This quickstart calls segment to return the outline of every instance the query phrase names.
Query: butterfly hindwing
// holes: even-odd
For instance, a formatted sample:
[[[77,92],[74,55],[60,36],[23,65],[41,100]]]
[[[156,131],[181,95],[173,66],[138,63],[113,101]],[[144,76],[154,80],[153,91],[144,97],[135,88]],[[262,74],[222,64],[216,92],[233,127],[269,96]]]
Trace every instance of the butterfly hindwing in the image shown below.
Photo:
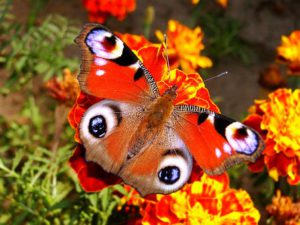
[[[101,98],[104,98],[123,101],[136,102],[141,95],[158,95],[158,91],[154,79],[135,54],[128,48],[126,44],[110,31],[106,28],[98,24],[86,24],[77,39],[74,41],[80,46],[82,57],[81,71],[78,77],[81,89],[88,94]]]
[[[261,153],[264,148],[264,144],[260,136],[257,132],[243,124],[217,113],[195,106],[175,106],[175,115],[176,119],[175,124],[175,128],[186,144],[189,150],[201,168],[207,173],[213,175],[222,173],[228,168],[238,163],[245,161],[254,162]]]
[[[150,143],[131,159],[126,162],[120,173],[121,178],[128,184],[136,188],[141,195],[143,196],[154,193],[168,194],[178,190],[188,181],[192,170],[193,162],[192,157],[183,141],[181,139],[172,129],[165,127],[158,137],[153,143]]]
[[[146,107],[119,102],[111,100],[103,100],[89,107],[80,121],[80,137],[85,149],[85,160],[97,163],[106,171],[120,176],[124,182],[134,187],[143,195],[154,193],[169,193],[177,190],[183,186],[189,179],[193,164],[191,156],[184,143],[174,131],[168,127],[162,127],[161,132],[156,133],[146,129],[140,129],[144,126],[138,126],[141,121],[147,121],[142,113]]]

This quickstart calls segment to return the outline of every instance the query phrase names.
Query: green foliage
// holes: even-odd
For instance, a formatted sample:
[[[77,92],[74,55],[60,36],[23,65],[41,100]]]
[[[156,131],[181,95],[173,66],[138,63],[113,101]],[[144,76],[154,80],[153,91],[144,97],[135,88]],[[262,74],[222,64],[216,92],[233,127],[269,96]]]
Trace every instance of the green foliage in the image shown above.
[[[241,59],[245,63],[249,63],[253,54],[253,53],[245,42],[240,38],[239,34],[241,29],[241,25],[238,21],[234,19],[224,15],[224,11],[222,9],[216,10],[216,7],[211,7],[211,5],[216,3],[209,1],[201,1],[201,4],[195,7],[192,19],[194,21],[193,24],[199,24],[204,31],[205,35],[205,50],[206,54],[213,58],[215,62],[216,61],[224,57],[228,56],[232,56]]]
[[[247,46],[242,40],[239,36],[239,34],[241,27],[239,23],[233,19],[227,17],[217,16],[210,14],[205,14],[200,18],[201,24],[204,29],[208,42],[207,48],[208,54],[217,59],[227,56],[231,55],[238,58],[241,58],[242,62],[249,63],[251,54],[250,50]]]
[[[113,211],[120,202],[119,198],[113,194],[116,190],[126,195],[126,190],[121,186],[105,189],[101,192],[93,194],[86,193],[78,186],[78,182],[70,168],[67,162],[73,151],[74,143],[70,142],[64,144],[62,140],[72,140],[73,132],[64,132],[70,128],[64,124],[63,132],[60,136],[59,144],[57,148],[53,148],[55,140],[52,134],[56,123],[54,115],[50,113],[47,119],[40,111],[33,98],[30,98],[24,105],[21,115],[21,122],[8,122],[1,118],[0,157],[0,224],[69,224],[106,224]]]
[[[0,27],[0,31],[6,34],[3,38],[3,40],[0,45],[0,62],[5,64],[7,71],[9,71],[9,77],[5,85],[1,90],[2,93],[8,93],[12,90],[20,89],[19,88],[37,75],[41,76],[43,80],[47,80],[55,75],[59,71],[67,67],[73,70],[78,68],[79,63],[77,58],[65,57],[65,50],[73,44],[74,37],[78,34],[79,29],[70,24],[70,22],[64,17],[56,15],[51,15],[46,18],[40,26],[29,26],[18,24],[7,11],[6,12]]]

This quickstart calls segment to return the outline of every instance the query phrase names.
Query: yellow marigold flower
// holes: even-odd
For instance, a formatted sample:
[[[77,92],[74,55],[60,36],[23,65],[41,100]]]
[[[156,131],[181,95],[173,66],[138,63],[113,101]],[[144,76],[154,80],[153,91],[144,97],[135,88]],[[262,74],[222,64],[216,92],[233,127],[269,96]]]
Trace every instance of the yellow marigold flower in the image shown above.
[[[64,69],[63,72],[63,78],[61,79],[56,78],[56,77],[49,80],[45,85],[46,88],[49,92],[50,96],[62,103],[68,105],[72,105],[75,101],[79,94],[80,90],[78,80],[76,79],[76,75],[72,73],[69,69]]]
[[[226,8],[228,5],[228,0],[216,0],[216,1],[221,7]],[[201,1],[199,0],[191,0],[191,3],[194,4],[194,5],[199,3]]]
[[[274,217],[276,224],[291,225],[300,225],[300,201],[296,202],[293,202],[291,198],[287,196],[282,196],[280,191],[278,190],[276,194],[277,195],[272,198],[272,204],[268,205],[266,209],[270,216]]]
[[[204,35],[200,27],[196,27],[196,28],[192,30],[186,26],[185,26],[174,20],[170,20],[168,23],[168,29],[166,33],[168,37],[168,49],[167,51],[170,62],[171,69],[177,68],[179,65],[185,73],[194,73],[197,69],[211,67],[212,63],[211,59],[205,56],[201,56],[201,51],[205,48],[202,42]],[[156,31],[156,35],[159,40],[163,42],[165,37],[161,31]]]
[[[228,5],[228,0],[217,0],[217,3],[224,8],[226,8]]]
[[[199,0],[191,0],[191,3],[193,4],[197,4],[201,1]]]
[[[254,206],[247,192],[243,190],[237,190],[229,188],[229,180],[227,174],[215,177],[210,177],[204,173],[200,181],[196,181],[191,184],[187,184],[185,187],[178,191],[169,195],[156,195],[156,200],[145,200],[147,204],[145,208],[142,212],[142,217],[141,224],[145,225],[190,224],[238,224],[257,224],[259,220],[260,216],[259,212]]]
[[[252,114],[248,116],[244,122],[259,131],[264,139],[265,140],[266,148],[263,153],[263,160],[267,167],[270,175],[274,180],[278,180],[279,176],[287,176],[289,184],[300,184],[300,126],[300,89],[293,91],[289,89],[278,89],[278,90],[270,94],[268,100],[257,101],[254,108],[252,106]],[[255,171],[259,171],[264,168],[259,160],[253,165]],[[259,168],[256,167],[260,164]]]
[[[296,75],[300,75],[300,30],[296,30],[289,35],[291,36],[282,36],[281,39],[281,44],[277,49],[278,59],[283,62],[288,64],[289,68],[289,74]]]

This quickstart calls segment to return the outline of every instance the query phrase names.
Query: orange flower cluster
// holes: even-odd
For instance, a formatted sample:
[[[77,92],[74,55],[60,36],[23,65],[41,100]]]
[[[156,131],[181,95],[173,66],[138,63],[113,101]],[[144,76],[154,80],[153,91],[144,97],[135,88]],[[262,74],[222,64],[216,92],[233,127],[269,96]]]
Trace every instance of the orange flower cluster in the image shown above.
[[[212,66],[212,61],[208,57],[200,55],[202,50],[204,49],[203,40],[204,35],[200,27],[197,27],[193,30],[185,26],[174,20],[170,20],[168,23],[168,28],[166,32],[168,39],[168,47],[167,52],[170,62],[171,69],[177,68],[179,65],[183,71],[187,73],[193,73],[200,68],[206,68]],[[156,35],[158,39],[162,42],[164,41],[164,34],[160,31],[156,31]]]
[[[300,89],[293,91],[289,89],[279,89],[269,95],[269,99],[265,100],[256,101],[251,110],[253,112],[245,119],[244,123],[252,127],[261,133],[262,136],[265,141],[266,147],[263,153],[263,157],[255,163],[250,165],[250,169],[254,171],[262,171],[264,163],[266,165],[270,176],[275,180],[278,181],[279,176],[287,176],[289,184],[295,185],[300,183],[300,102]]]
[[[151,225],[188,224],[250,224],[258,224],[260,217],[258,210],[254,207],[253,203],[246,191],[231,189],[229,186],[229,179],[227,174],[211,177],[205,174],[200,179],[200,181],[196,181],[191,184],[188,184],[178,191],[169,195],[156,195],[146,199],[138,201],[136,197],[131,203],[135,205],[140,204],[140,212],[143,217],[134,224]]]
[[[84,6],[87,10],[89,15],[89,20],[93,22],[95,22],[104,23],[108,16],[110,15],[115,17],[119,20],[123,20],[126,17],[127,13],[132,12],[135,10],[136,6],[136,0],[82,0]]]
[[[216,1],[221,7],[226,8],[228,5],[228,0],[216,0]],[[201,0],[191,0],[192,4],[198,4],[200,1]]]
[[[76,75],[71,73],[72,72],[68,69],[64,69],[63,72],[63,78],[64,79],[60,80],[56,77],[48,81],[45,85],[47,89],[49,92],[50,96],[62,103],[68,105],[73,105],[80,91],[78,82],[76,78]]]
[[[300,225],[300,201],[294,203],[290,197],[282,196],[280,191],[278,190],[276,195],[272,199],[272,204],[268,205],[266,209],[270,216],[274,217],[276,224],[289,225]]]
[[[125,33],[127,34],[116,33],[119,38],[132,50],[135,51],[140,50],[138,49],[151,45],[155,45],[152,43],[143,36],[139,35],[129,34]]]
[[[228,5],[228,0],[216,0],[218,4],[224,8],[226,8]]]
[[[276,64],[271,64],[259,74],[259,84],[263,87],[269,90],[275,90],[286,86],[286,82],[281,73],[278,65]]]
[[[161,79],[158,83],[158,87],[162,94],[169,88],[176,84],[178,87],[177,91],[178,95],[174,104],[180,104],[195,105],[203,107],[218,113],[220,112],[217,106],[213,102],[210,98],[208,90],[206,89],[203,81],[200,75],[196,73],[190,74],[186,74],[179,70],[171,70],[170,73],[165,73]]]
[[[300,30],[296,30],[289,35],[291,36],[282,36],[281,39],[281,44],[277,49],[277,54],[278,54],[277,58],[282,62],[288,64],[289,68],[289,74],[294,75],[300,75]]]

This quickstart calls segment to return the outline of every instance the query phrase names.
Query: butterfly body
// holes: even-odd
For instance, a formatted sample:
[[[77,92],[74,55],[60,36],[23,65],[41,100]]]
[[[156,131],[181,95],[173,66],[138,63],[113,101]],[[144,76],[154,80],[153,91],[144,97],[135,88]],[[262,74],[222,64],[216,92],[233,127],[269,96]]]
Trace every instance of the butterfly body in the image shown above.
[[[242,124],[210,110],[195,105],[179,104],[181,87],[174,84],[162,91],[157,87],[157,82],[158,68],[163,58],[160,51],[155,48],[146,49],[154,56],[144,63],[152,63],[153,67],[149,71],[140,60],[122,41],[106,28],[97,24],[87,24],[76,40],[82,51],[82,66],[78,79],[82,90],[86,93],[97,97],[102,100],[88,108],[80,122],[80,138],[85,149],[85,160],[97,163],[106,171],[120,176],[124,182],[134,187],[143,195],[154,193],[168,193],[178,190],[188,181],[191,173],[194,159],[204,171],[210,174],[219,174],[229,167],[243,161],[254,161],[259,155],[264,147],[262,140],[256,132]]]

